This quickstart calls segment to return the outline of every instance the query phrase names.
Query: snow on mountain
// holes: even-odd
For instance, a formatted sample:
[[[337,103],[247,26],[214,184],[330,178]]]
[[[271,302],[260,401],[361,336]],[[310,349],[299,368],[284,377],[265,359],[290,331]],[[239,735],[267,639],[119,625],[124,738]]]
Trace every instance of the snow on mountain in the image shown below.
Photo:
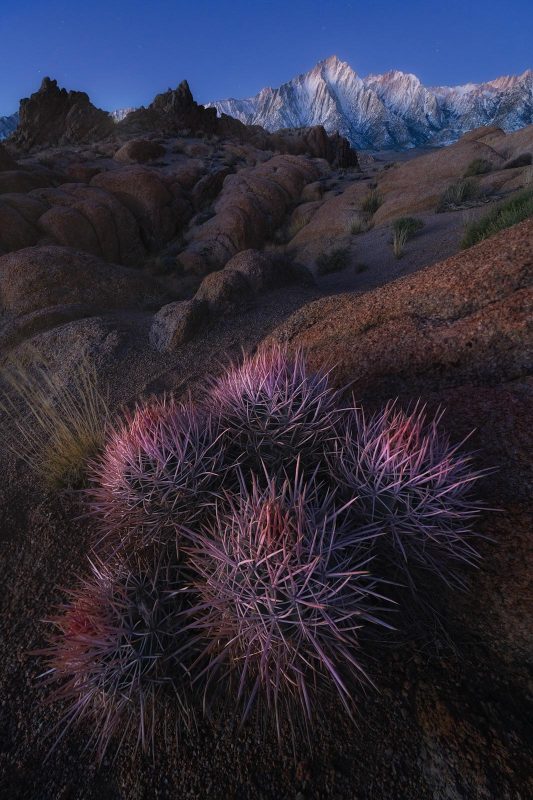
[[[5,139],[9,137],[14,131],[18,125],[19,116],[18,112],[8,116],[0,116],[0,141]]]
[[[128,114],[136,109],[133,107],[125,107],[127,108],[122,108],[109,112],[111,116],[115,122],[119,122],[125,118]]]
[[[284,127],[297,127],[322,124],[329,133],[337,130],[348,138],[355,147],[362,149],[404,148],[427,144],[443,144],[454,140],[467,131],[479,126],[496,124],[508,131],[533,123],[533,72],[528,70],[519,76],[508,76],[484,83],[450,87],[425,87],[416,76],[396,70],[362,78],[345,62],[333,56],[320,62],[311,70],[294,78],[276,89],[266,87],[253,97],[242,100],[232,98],[207,104],[216,108],[219,114],[226,113],[248,124],[260,125],[271,131]]]

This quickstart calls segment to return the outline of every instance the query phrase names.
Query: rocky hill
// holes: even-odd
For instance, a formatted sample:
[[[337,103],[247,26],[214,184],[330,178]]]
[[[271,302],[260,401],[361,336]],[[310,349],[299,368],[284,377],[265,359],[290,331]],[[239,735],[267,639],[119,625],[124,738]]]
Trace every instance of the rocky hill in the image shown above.
[[[247,124],[258,124],[271,131],[281,128],[321,124],[330,132],[337,131],[346,136],[353,146],[364,149],[407,148],[428,144],[437,145],[451,142],[473,128],[495,124],[510,132],[533,122],[533,72],[528,70],[519,76],[504,77],[481,84],[469,84],[453,87],[425,87],[416,76],[396,70],[380,75],[372,75],[362,78],[346,63],[333,56],[320,62],[311,70],[292,79],[278,88],[265,88],[253,97],[242,100],[230,99],[210,103],[220,113],[228,114]]]

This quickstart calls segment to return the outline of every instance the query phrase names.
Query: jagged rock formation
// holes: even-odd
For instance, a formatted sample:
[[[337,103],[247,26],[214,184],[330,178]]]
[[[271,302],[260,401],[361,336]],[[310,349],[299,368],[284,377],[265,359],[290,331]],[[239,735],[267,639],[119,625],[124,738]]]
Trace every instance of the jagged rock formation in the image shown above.
[[[116,125],[116,129],[119,134],[136,134],[148,131],[157,131],[162,134],[167,133],[175,133],[180,130],[187,129],[192,132],[202,132],[210,134],[217,132],[217,116],[212,109],[207,109],[195,102],[187,82],[185,79],[176,88],[157,95],[148,107],[142,107],[129,113]]]
[[[276,89],[266,88],[253,97],[243,100],[229,99],[210,103],[220,114],[228,114],[248,125],[260,125],[270,131],[291,127],[323,125],[328,132],[338,131],[357,148],[374,149],[448,143],[472,128],[495,124],[508,131],[533,123],[533,70],[528,70],[521,75],[501,78],[481,84],[468,84],[456,87],[425,88],[416,76],[395,70],[382,75],[358,76],[348,64],[333,56],[316,65],[312,70],[293,79]]]
[[[21,100],[18,127],[12,137],[12,142],[23,150],[27,150],[31,148],[93,141],[111,134],[114,130],[114,124],[108,113],[93,106],[86,93],[58,88],[57,81],[44,77],[40,89],[29,97]]]
[[[332,165],[340,167],[358,167],[357,156],[346,139],[336,133],[329,136],[321,126],[288,130],[272,135],[259,126],[249,126],[225,114],[218,118],[214,108],[208,108],[198,104],[194,100],[187,81],[182,81],[177,88],[158,95],[147,108],[142,107],[128,114],[117,123],[116,130],[118,134],[136,135],[152,131],[170,134],[186,130],[198,134],[218,135],[250,143],[263,150],[274,150],[295,155],[306,154],[328,160]]]

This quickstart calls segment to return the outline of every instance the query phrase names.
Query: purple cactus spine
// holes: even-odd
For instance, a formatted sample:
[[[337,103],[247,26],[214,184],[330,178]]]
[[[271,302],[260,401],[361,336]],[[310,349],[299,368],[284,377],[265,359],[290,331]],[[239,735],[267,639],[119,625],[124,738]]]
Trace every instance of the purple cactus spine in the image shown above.
[[[90,514],[97,524],[98,535],[111,550],[140,548],[177,539],[181,527],[194,525],[204,512],[209,500],[211,490],[217,486],[223,469],[223,450],[213,417],[198,410],[191,403],[155,402],[138,409],[126,420],[125,424],[111,434],[101,459],[92,466],[88,501]]]
[[[471,499],[471,487],[484,473],[473,469],[471,456],[460,452],[461,444],[453,446],[439,428],[442,412],[427,422],[425,408],[418,406],[406,413],[390,402],[381,412],[369,417],[355,404],[347,416],[347,422],[343,438],[338,440],[331,460],[332,468],[347,496],[355,498],[353,508],[361,523],[379,527],[384,535],[375,540],[383,553],[389,551],[389,558],[411,580],[411,567],[417,566],[436,574],[449,584],[462,585],[463,581],[456,568],[460,562],[476,566],[480,557],[473,543],[476,536],[471,526],[482,507]]]
[[[307,370],[303,353],[299,350],[291,357],[282,346],[272,346],[244,359],[241,365],[231,368],[211,385],[207,401],[218,418],[220,427],[224,430],[229,459],[240,465],[244,474],[254,474],[258,478],[264,475],[264,465],[271,474],[293,475],[297,460],[302,468],[312,472],[325,463],[325,454],[335,433],[337,421],[340,415],[339,403],[340,393],[329,386],[329,372],[311,373]]]
[[[382,624],[375,615],[376,604],[383,599],[375,591],[375,581],[367,573],[367,558],[356,564],[352,546],[346,549],[333,494],[297,478],[279,487],[279,481],[271,480],[261,489],[255,480],[250,491],[243,484],[240,494],[226,497],[217,507],[216,520],[193,538],[188,555],[197,578],[196,587],[201,599],[197,612],[197,624],[209,642],[204,655],[209,660],[204,675],[208,688],[215,691],[219,681],[225,691],[225,678],[229,672],[245,720],[256,699],[261,707],[274,714],[279,733],[280,713],[296,701],[308,721],[323,689],[334,689],[348,711],[352,711],[355,685],[368,680],[359,656],[358,628],[367,624]]]
[[[49,668],[44,676],[55,688],[49,700],[63,702],[67,706],[58,726],[63,728],[56,744],[72,725],[87,720],[93,728],[88,743],[101,761],[115,735],[119,747],[130,732],[135,736],[136,744],[145,750],[153,748],[155,729],[164,714],[162,702],[166,693],[174,697],[182,722],[189,725],[191,685],[189,667],[195,638],[188,633],[185,611],[190,601],[190,590],[179,569],[165,553],[153,554],[148,559],[145,552],[143,562],[136,561],[134,566],[123,563],[105,564],[97,560],[91,562],[91,572],[69,596],[69,600],[50,621],[56,630],[49,637],[48,646],[37,653],[46,658]],[[163,725],[163,736],[168,732]]]

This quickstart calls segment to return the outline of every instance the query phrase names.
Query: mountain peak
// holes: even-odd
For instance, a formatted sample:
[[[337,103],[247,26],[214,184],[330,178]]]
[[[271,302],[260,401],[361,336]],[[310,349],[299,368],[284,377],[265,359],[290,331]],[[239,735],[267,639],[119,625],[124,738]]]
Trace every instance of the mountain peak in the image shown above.
[[[510,131],[533,123],[533,99],[531,91],[531,70],[527,70],[520,76],[507,76],[481,84],[468,83],[462,86],[432,88],[424,86],[415,74],[392,69],[382,74],[359,77],[349,64],[334,54],[318,62],[312,69],[273,89],[263,90],[253,97],[242,100],[228,100],[211,103],[220,112],[236,117],[246,124],[260,125],[271,131],[282,128],[322,124],[328,133],[337,131],[349,139],[352,145],[361,149],[407,148],[427,144],[437,145],[453,141],[472,128],[495,124]]]

